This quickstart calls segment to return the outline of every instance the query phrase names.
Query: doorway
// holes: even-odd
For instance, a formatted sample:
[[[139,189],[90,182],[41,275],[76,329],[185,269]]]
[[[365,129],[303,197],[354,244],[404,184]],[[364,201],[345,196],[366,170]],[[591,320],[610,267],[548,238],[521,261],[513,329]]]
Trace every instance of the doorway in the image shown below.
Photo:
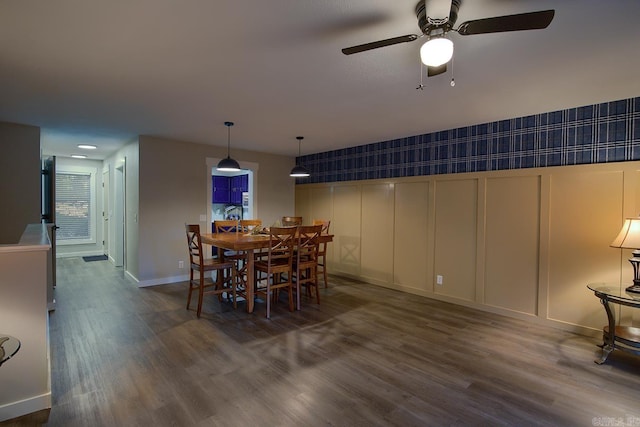
[[[248,175],[248,180],[245,194],[240,199],[238,204],[239,208],[235,207],[235,203],[229,203],[229,213],[236,215],[241,212],[241,218],[248,219],[259,218],[257,202],[258,163],[239,161],[241,172],[226,175],[231,178],[235,175]],[[216,218],[217,215],[221,215],[226,216],[223,208],[222,212],[214,212],[213,187],[213,175],[225,176],[226,173],[216,171],[216,167],[220,159],[218,158],[206,158],[207,178],[207,191],[206,222],[208,225],[205,229],[210,229],[212,223]],[[205,220],[204,215],[201,220]]]

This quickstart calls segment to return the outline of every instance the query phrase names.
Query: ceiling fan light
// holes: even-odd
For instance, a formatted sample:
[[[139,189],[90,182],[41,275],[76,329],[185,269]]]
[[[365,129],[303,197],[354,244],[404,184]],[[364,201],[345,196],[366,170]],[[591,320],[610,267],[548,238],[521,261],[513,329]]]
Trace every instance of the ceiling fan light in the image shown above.
[[[453,53],[453,42],[447,38],[441,37],[433,38],[429,40],[421,47],[420,52],[421,60],[425,65],[434,67],[443,65],[444,64],[451,60]]]
[[[310,173],[308,169],[303,166],[299,165],[297,165],[291,170],[290,175],[292,177],[309,177]]]

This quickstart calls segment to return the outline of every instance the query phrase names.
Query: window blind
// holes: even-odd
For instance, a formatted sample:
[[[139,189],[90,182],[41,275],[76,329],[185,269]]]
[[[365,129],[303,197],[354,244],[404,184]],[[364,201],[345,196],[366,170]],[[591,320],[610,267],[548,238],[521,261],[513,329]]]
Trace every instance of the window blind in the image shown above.
[[[90,204],[91,200],[91,174],[78,172],[56,172],[56,224],[59,228],[56,233],[57,240],[77,241],[82,240],[86,241],[91,239],[91,229],[90,216],[91,208]]]

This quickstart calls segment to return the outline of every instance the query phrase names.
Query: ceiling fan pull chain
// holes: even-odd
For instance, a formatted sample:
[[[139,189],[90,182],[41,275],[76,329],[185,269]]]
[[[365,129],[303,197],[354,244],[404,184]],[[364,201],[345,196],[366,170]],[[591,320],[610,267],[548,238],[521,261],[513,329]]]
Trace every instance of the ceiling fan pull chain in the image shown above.
[[[419,61],[420,71],[420,83],[418,87],[416,87],[416,90],[424,90],[423,77],[423,65],[421,60]]]
[[[451,81],[450,83],[451,87],[455,87],[454,70],[454,56],[452,56],[451,61]]]

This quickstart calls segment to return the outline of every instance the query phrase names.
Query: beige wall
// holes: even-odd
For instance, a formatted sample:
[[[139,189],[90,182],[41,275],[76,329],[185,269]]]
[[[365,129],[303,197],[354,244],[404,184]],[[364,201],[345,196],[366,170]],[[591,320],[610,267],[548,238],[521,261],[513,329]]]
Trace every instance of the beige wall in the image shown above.
[[[589,282],[627,283],[632,279],[632,270],[627,260],[631,251],[608,247],[626,216],[638,216],[640,210],[640,162],[621,163],[404,178],[384,180],[298,185],[296,189],[296,212],[306,218],[323,218],[332,220],[331,232],[336,235],[329,251],[329,272],[359,278],[368,282],[421,295],[584,332],[599,330],[606,322],[606,315],[599,302],[586,287]],[[633,311],[622,309],[623,322],[634,323]],[[436,285],[437,275],[443,276],[443,285]]]
[[[164,139],[147,136],[139,136],[139,163],[138,212],[127,207],[127,213],[132,220],[131,228],[137,227],[137,268],[127,265],[127,269],[143,286],[185,280],[188,270],[178,268],[178,261],[187,259],[184,226],[185,222],[200,224],[202,230],[210,230],[210,225],[199,219],[210,210],[210,196],[207,191],[207,184],[211,179],[211,170],[207,168],[207,159],[226,157],[226,148]],[[256,216],[266,224],[271,224],[283,215],[293,213],[295,209],[294,200],[295,181],[288,175],[294,164],[294,158],[241,150],[233,150],[233,157],[240,162],[257,163],[258,169],[254,177],[256,185]],[[127,181],[134,164],[127,159]]]
[[[0,197],[2,201],[2,207],[0,211],[0,244],[18,242],[27,224],[40,222],[41,216],[40,190],[41,184],[40,137],[40,131],[38,127],[0,122],[0,148],[4,154],[0,158]]]
[[[25,226],[18,245],[0,245],[0,336],[8,335],[16,338],[22,343],[17,353],[0,367],[0,421],[6,420],[51,407],[51,394],[47,299],[47,264],[50,248],[46,227],[38,223]]]

